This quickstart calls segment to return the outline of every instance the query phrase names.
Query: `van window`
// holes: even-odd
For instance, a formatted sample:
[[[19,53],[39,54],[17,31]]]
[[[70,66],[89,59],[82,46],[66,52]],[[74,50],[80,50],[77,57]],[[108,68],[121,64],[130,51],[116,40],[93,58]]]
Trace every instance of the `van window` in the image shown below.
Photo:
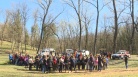
[[[42,53],[44,52],[46,51],[42,51]]]

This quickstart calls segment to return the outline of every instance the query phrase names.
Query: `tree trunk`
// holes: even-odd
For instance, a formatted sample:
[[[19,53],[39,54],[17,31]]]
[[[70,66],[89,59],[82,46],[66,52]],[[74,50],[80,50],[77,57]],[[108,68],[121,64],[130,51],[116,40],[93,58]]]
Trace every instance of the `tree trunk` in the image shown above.
[[[40,3],[39,4],[39,5],[42,9],[44,13],[42,20],[41,34],[40,37],[40,42],[39,42],[37,54],[38,54],[38,53],[40,49],[43,38],[43,34],[44,30],[45,26],[44,28],[46,18],[49,11],[50,6],[52,2],[52,0],[44,0],[44,2]],[[46,3],[46,4],[45,5],[45,3]]]
[[[79,46],[78,44],[79,48],[80,51],[81,47],[81,41],[82,29],[81,19],[80,14],[80,0],[78,0],[78,13],[77,13],[79,21],[79,27],[80,25],[79,29],[80,27],[79,38],[79,44],[78,42]]]
[[[14,50],[14,44],[15,44],[13,40],[11,46],[12,54]]]
[[[88,29],[86,25],[85,27],[86,32],[85,43],[85,50],[89,49],[88,48]]]
[[[97,37],[98,26],[99,20],[99,5],[98,0],[97,1],[97,12],[96,25],[96,29],[95,33],[94,46],[94,55],[96,55],[96,51],[97,51],[96,47]]]
[[[24,44],[25,48],[24,49],[26,53],[26,32],[25,25],[26,25],[24,21]],[[23,52],[22,51],[22,53],[23,53]]]
[[[114,12],[114,23],[115,29],[113,41],[113,51],[114,49],[113,53],[116,53],[117,40],[118,28],[118,21],[116,8],[115,0],[113,0],[113,4]]]
[[[132,53],[133,55],[134,43],[134,36],[135,32],[134,19],[134,0],[132,0],[131,4],[132,4],[131,8],[132,10],[131,14],[132,24],[132,34],[130,40],[130,49],[129,49]]]
[[[37,55],[39,51],[41,46],[43,35],[43,30],[44,26],[43,28],[44,24],[42,24],[41,35],[40,36],[40,40],[38,46],[38,48]]]

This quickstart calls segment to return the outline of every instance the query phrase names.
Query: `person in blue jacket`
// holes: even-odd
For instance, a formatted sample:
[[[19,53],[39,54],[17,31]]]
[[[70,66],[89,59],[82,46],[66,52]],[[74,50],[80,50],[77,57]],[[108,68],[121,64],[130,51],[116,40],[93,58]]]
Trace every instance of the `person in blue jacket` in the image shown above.
[[[12,64],[13,62],[13,56],[10,52],[9,54],[9,63]]]

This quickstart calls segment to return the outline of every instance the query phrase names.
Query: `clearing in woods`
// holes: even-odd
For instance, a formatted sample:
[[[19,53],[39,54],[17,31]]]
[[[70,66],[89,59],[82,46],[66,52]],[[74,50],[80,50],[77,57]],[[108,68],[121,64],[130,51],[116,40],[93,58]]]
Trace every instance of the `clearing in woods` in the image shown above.
[[[12,65],[7,64],[8,60],[8,52],[7,52],[10,48],[9,44],[7,44],[2,47],[0,47],[0,77],[138,77],[138,56],[136,55],[132,55],[130,59],[129,57],[128,65],[128,69],[125,69],[124,61],[122,60],[109,60],[109,62],[108,69],[104,70],[103,70],[100,72],[96,71],[90,72],[84,71],[80,71],[68,73],[62,72],[64,73],[58,73],[58,72],[45,74],[40,71],[35,71],[35,68],[33,68],[33,71],[29,71],[29,70],[24,68],[24,66],[20,66]],[[31,52],[31,49],[30,51],[28,47],[28,52]]]

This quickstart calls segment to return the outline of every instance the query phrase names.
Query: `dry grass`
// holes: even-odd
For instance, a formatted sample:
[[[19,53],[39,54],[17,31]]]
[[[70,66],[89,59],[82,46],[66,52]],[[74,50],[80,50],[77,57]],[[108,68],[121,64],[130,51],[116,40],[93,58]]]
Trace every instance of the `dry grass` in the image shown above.
[[[138,69],[137,64],[138,66],[138,60],[137,62],[138,58],[136,61],[136,56],[133,56],[133,58],[129,59],[129,68],[127,69],[125,69],[123,60],[110,60],[110,66],[109,64],[108,69],[104,70],[100,71],[102,72],[95,71],[91,72],[81,71],[77,71],[77,73],[74,72],[70,73],[64,73],[66,72],[60,73],[57,72],[55,73],[44,74],[40,71],[35,71],[35,67],[33,70],[34,71],[28,71],[28,69],[25,69],[24,66],[18,66],[6,64],[6,63],[8,60],[8,54],[2,54],[0,58],[0,77],[138,77]]]
[[[1,49],[0,52],[0,77],[138,77],[138,56],[134,55],[129,59],[128,67],[129,65],[128,69],[125,69],[124,62],[123,60],[110,60],[110,62],[108,68],[108,69],[100,71],[102,72],[95,71],[91,72],[81,71],[77,71],[77,73],[74,72],[70,73],[57,73],[59,72],[53,73],[45,74],[40,71],[28,71],[28,69],[25,69],[24,66],[19,66],[11,65],[7,64],[8,60],[8,55],[7,53],[3,53],[5,52],[11,48],[7,45],[10,45],[10,43],[6,42],[4,46],[2,47],[4,48],[8,48],[6,49]],[[34,55],[36,53],[32,50],[27,50],[27,53]],[[6,44],[7,46],[5,46]]]
[[[25,68],[21,66],[5,65],[0,65],[0,77],[10,77],[8,76],[15,77],[138,77],[138,73],[136,72],[138,72],[138,68],[131,68],[127,69],[121,68],[117,68],[104,70],[100,72],[95,71],[93,72],[80,72],[80,71],[76,73],[72,72],[74,73],[55,73],[43,74],[42,72],[38,71],[29,71],[25,69],[23,69]]]

